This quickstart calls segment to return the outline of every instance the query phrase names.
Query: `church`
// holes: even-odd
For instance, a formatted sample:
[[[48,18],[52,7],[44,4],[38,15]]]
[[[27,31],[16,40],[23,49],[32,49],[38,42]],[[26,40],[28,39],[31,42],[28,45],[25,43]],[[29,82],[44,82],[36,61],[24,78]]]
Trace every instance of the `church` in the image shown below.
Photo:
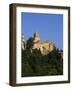
[[[45,55],[54,50],[54,46],[56,46],[51,42],[47,40],[43,41],[40,39],[40,36],[38,32],[35,32],[33,36],[33,48],[31,49],[36,49],[40,50],[43,55]],[[24,50],[26,46],[25,47],[25,42],[23,41],[25,41],[23,37],[23,35],[21,41],[21,46],[23,50]]]
[[[33,39],[34,37],[33,44],[33,49],[40,49],[41,53],[44,55],[48,54],[50,52],[54,49],[54,44],[53,43],[46,40],[44,41],[40,40],[40,36],[38,32],[36,32],[35,31],[34,35]]]

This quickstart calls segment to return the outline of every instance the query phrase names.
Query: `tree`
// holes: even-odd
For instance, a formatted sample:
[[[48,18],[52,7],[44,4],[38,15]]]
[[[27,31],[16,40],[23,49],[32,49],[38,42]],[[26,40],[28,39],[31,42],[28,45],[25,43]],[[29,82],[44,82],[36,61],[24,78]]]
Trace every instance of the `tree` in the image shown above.
[[[53,75],[62,75],[63,73],[63,60],[62,62],[61,57],[60,50],[55,47],[53,51],[48,53],[49,54],[45,55],[41,54],[41,51],[36,49],[32,49],[33,46],[33,39],[31,36],[27,41],[26,45],[26,49],[24,50],[22,50],[22,77],[27,76],[37,76],[50,75],[48,76]],[[32,50],[32,53],[31,51]]]
[[[26,49],[32,49],[33,45],[33,38],[31,37],[27,40],[26,45]]]

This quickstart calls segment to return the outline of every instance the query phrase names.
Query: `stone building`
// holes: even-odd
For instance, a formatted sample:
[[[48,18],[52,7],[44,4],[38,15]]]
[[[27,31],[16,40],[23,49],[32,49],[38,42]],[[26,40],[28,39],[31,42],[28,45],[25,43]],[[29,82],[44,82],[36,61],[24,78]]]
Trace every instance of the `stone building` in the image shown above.
[[[40,38],[40,36],[38,32],[35,32],[33,36],[33,48],[31,49],[36,49],[40,50],[43,55],[45,55],[52,51],[54,48],[54,44],[53,43],[46,40],[47,41],[42,41]],[[26,47],[26,42],[23,35],[22,34],[21,43],[21,48],[24,50]]]
[[[47,41],[42,41],[41,42],[40,37],[38,32],[35,32],[33,38],[34,38],[33,43],[33,49],[40,49],[41,53],[44,55],[48,54],[50,52],[54,49],[54,44],[53,43],[46,40]]]

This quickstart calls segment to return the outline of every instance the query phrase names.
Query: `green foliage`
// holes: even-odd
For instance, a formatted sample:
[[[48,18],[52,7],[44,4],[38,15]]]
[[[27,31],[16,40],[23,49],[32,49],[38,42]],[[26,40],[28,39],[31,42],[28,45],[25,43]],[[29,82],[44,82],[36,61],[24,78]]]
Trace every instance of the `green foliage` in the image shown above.
[[[45,75],[49,76],[54,75],[63,75],[63,61],[61,59],[61,54],[59,53],[60,51],[59,50],[55,48],[53,51],[46,55],[42,55],[40,50],[34,49],[31,51],[32,45],[32,41],[33,39],[32,38],[28,40],[27,43],[27,48],[24,50],[22,50],[22,77],[33,76],[41,76]]]
[[[33,38],[31,36],[27,41],[26,45],[26,49],[31,49],[33,45]]]

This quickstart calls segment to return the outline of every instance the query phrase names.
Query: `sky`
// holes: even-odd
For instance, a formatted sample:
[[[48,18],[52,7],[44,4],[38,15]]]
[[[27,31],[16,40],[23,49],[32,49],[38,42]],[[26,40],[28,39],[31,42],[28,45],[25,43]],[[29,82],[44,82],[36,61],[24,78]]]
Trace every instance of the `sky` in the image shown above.
[[[63,15],[61,14],[46,14],[40,13],[42,14],[38,13],[28,13],[22,12],[21,15],[21,27],[22,33],[24,36],[26,40],[30,37],[33,36],[34,32],[39,32],[40,36],[40,39],[43,40],[47,40],[53,42],[57,48],[63,49]]]

